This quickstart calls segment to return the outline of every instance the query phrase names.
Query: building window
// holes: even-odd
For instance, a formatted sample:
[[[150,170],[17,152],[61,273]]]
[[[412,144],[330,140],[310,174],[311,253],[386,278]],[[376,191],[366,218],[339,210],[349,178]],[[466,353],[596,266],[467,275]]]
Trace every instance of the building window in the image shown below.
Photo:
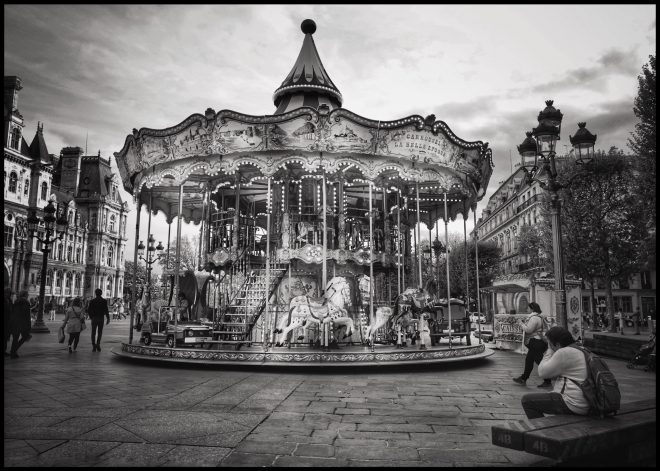
[[[102,246],[101,258],[101,262],[102,264],[105,263],[106,259],[106,247],[104,246]]]
[[[632,296],[614,296],[613,299],[614,305],[614,309],[619,308],[625,313],[632,313]]]
[[[108,276],[107,280],[106,291],[106,297],[108,298],[112,297],[112,280],[113,282],[112,276]]]
[[[53,276],[53,272],[52,270],[48,270],[46,277],[46,286],[48,287],[52,286]]]
[[[48,186],[46,182],[42,182],[41,187],[41,200],[45,201],[47,198]]]
[[[14,127],[11,132],[11,139],[10,146],[14,149],[19,150],[20,138],[20,128],[16,127]]]
[[[29,192],[29,180],[27,179],[25,180],[24,191],[24,196],[28,196]]]
[[[69,289],[72,287],[72,274],[69,272],[67,272],[65,276],[66,276],[65,286],[68,290]]]
[[[57,259],[61,261],[63,260],[64,252],[64,245],[63,243],[59,243],[58,246],[58,252]]]
[[[74,280],[74,289],[77,290],[81,287],[81,275],[78,273],[76,273]]]
[[[114,250],[112,246],[109,246],[108,249],[107,265],[110,266],[114,266],[113,261],[114,257]]]
[[[61,273],[56,271],[55,273],[54,271],[56,287],[61,288],[62,284],[62,278]]]
[[[115,215],[111,215],[109,221],[109,231],[111,232],[115,232],[115,227],[116,219]]]
[[[94,229],[95,231],[97,224],[97,218],[96,214],[94,214],[91,216],[90,225],[93,231]]]
[[[72,262],[73,252],[73,248],[70,244],[67,248],[67,260],[68,262]]]
[[[88,253],[88,258],[91,262],[93,260],[94,254],[94,246],[89,246]]]
[[[9,192],[16,193],[17,187],[17,175],[15,172],[11,172],[10,175],[9,180],[9,184],[8,188]]]
[[[8,247],[9,248],[13,247],[14,231],[14,227],[5,225],[4,232],[4,247]]]
[[[641,288],[644,289],[652,289],[650,273],[649,271],[642,271],[640,274]]]
[[[75,259],[76,263],[80,264],[81,263],[82,249],[81,247],[77,247],[76,250],[76,255]]]

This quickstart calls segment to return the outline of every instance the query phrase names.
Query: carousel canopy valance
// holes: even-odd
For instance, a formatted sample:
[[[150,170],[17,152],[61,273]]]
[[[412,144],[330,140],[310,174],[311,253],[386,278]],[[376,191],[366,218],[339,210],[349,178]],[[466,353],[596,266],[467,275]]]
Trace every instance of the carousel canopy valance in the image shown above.
[[[424,117],[415,115],[392,121],[381,121],[364,118],[348,110],[323,103],[329,93],[318,89],[318,108],[303,106],[280,114],[252,116],[226,110],[216,112],[210,108],[203,114],[193,114],[175,126],[159,130],[146,128],[136,129],[126,139],[123,148],[115,155],[125,189],[154,211],[162,210],[170,220],[178,205],[178,186],[184,185],[186,192],[198,193],[198,204],[187,198],[182,217],[189,222],[200,222],[203,190],[215,190],[223,185],[253,185],[253,201],[259,210],[266,211],[265,182],[268,177],[281,182],[325,176],[328,182],[340,180],[347,185],[346,196],[356,198],[368,193],[365,189],[371,182],[388,194],[396,192],[405,197],[409,205],[415,205],[419,193],[420,219],[430,225],[439,218],[454,218],[460,213],[465,215],[483,197],[492,172],[492,156],[488,144],[481,141],[465,141],[454,134],[445,122],[436,120],[434,115]],[[292,72],[301,81],[309,69],[312,79],[324,76],[334,92],[339,93],[322,66],[312,38],[315,29],[308,24],[303,27],[305,42]],[[305,83],[305,90],[277,88],[278,100],[285,98],[291,102],[310,103],[309,95],[314,94],[313,83]],[[448,201],[448,215],[444,214],[444,198]],[[152,194],[141,196],[146,187]]]

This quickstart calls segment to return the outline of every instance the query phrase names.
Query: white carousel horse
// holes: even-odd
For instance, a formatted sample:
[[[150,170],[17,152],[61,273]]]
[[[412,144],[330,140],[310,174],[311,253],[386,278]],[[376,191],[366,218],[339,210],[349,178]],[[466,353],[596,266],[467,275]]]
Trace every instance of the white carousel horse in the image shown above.
[[[281,346],[288,333],[297,328],[306,326],[308,321],[317,323],[321,325],[332,322],[336,325],[347,327],[344,338],[349,337],[353,332],[354,325],[345,308],[350,304],[350,285],[344,277],[334,277],[328,282],[324,297],[314,298],[304,295],[292,298],[289,305],[290,323],[285,315],[281,320],[275,333],[281,334],[280,340],[276,342],[276,346]]]

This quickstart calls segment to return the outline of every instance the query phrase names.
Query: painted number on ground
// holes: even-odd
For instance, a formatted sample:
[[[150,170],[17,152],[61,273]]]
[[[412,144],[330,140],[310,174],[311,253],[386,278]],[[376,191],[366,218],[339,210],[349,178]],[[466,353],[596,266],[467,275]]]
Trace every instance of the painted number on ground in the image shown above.
[[[533,450],[539,453],[547,453],[549,452],[549,448],[547,443],[543,441],[537,440],[535,440],[532,445],[532,450]]]

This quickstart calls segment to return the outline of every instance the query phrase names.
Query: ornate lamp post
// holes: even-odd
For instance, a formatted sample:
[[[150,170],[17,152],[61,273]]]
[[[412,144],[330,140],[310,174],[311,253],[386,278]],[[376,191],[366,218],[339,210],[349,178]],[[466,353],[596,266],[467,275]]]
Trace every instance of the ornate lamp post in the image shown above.
[[[439,288],[440,284],[439,283],[441,278],[440,267],[440,255],[445,252],[445,248],[443,244],[439,240],[437,234],[435,239],[432,244],[432,248],[436,258],[437,276],[438,298],[440,298]]]
[[[161,259],[163,255],[162,252],[164,248],[160,240],[157,246],[154,246],[155,240],[152,233],[150,234],[148,240],[147,254],[146,258],[144,257],[145,251],[145,246],[141,240],[138,246],[138,253],[139,259],[145,261],[147,276],[147,281],[146,283],[148,306],[151,302],[151,275],[152,265],[157,261]],[[154,259],[154,252],[158,252]]]
[[[27,220],[29,234],[38,240],[43,244],[42,249],[42,261],[41,280],[37,318],[31,329],[31,333],[48,333],[50,332],[43,320],[46,278],[47,274],[48,254],[51,250],[52,243],[57,239],[62,239],[67,231],[68,223],[65,212],[62,212],[59,219],[55,218],[56,209],[54,205],[54,200],[50,199],[48,204],[44,209],[43,221],[45,226],[45,233],[43,238],[39,236],[39,220],[36,210],[33,210]]]
[[[533,181],[537,181],[542,188],[550,192],[551,202],[551,216],[553,245],[556,309],[556,314],[559,324],[564,327],[568,326],[564,273],[563,266],[560,216],[561,204],[558,193],[560,189],[570,186],[572,179],[566,183],[560,183],[557,179],[558,174],[556,169],[555,156],[556,143],[559,138],[563,114],[553,107],[553,100],[547,100],[545,109],[539,113],[538,118],[539,126],[527,133],[527,137],[518,148],[521,158],[521,164],[526,176],[527,183],[531,185]],[[574,137],[568,136],[575,151],[577,163],[586,164],[593,160],[596,135],[591,134],[586,128],[586,123],[578,123],[579,129]],[[539,180],[544,174],[548,174],[545,181]]]

